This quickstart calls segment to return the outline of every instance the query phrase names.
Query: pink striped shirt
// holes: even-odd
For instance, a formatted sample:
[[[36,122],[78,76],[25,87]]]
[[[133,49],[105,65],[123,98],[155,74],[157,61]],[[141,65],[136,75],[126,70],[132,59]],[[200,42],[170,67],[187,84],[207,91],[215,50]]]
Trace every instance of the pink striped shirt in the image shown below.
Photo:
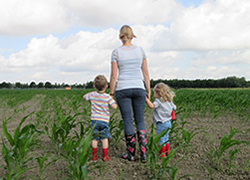
[[[109,110],[109,106],[110,106],[115,103],[115,102],[112,97],[108,94],[106,93],[102,93],[102,94],[95,91],[96,92],[91,92],[87,94],[86,93],[85,99],[91,102],[91,120],[98,120],[102,121],[109,122],[110,115]]]

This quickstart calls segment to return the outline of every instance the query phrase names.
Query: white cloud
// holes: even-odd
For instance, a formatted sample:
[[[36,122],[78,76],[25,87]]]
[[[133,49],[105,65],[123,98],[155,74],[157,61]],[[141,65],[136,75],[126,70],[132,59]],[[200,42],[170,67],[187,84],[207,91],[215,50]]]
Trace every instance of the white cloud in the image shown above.
[[[182,7],[173,0],[140,0],[142,1],[126,0],[117,1],[109,0],[101,0],[103,1],[95,0],[52,0],[48,1],[36,0],[24,0],[20,1],[16,0],[0,1],[0,17],[2,17],[0,21],[0,35],[23,36],[56,33],[63,32],[73,26],[79,26],[105,28],[126,23],[131,24],[157,24],[161,23],[165,24],[170,22],[174,17],[177,14],[181,11]]]
[[[196,57],[193,57],[193,60],[190,61],[190,64],[195,67],[199,67],[219,65],[227,66],[236,65],[246,66],[250,66],[250,59],[249,61],[250,54],[250,50],[238,50],[234,51],[217,51],[201,52],[197,53]]]
[[[34,38],[30,40],[32,41],[28,44],[28,48],[17,53],[13,54],[12,54],[8,60],[8,65],[14,67],[33,67],[37,66],[41,67],[44,66],[49,67],[54,65],[54,61],[56,61],[59,57],[60,59],[61,52],[58,44],[59,39],[50,35],[46,38],[40,38],[42,39]]]
[[[65,5],[72,14],[75,20],[75,22],[86,26],[99,27],[109,27],[110,25],[114,25],[126,23],[135,24],[151,24],[166,23],[170,21],[180,10],[182,6],[178,4],[173,0],[143,0],[139,1],[129,0],[119,0],[121,1],[105,0],[100,1],[98,0],[93,0],[89,1],[85,0],[69,0],[71,1],[64,0]]]
[[[41,1],[27,0],[17,1],[19,0],[10,0],[6,1],[0,1],[0,18],[1,16],[0,25],[0,34],[4,35],[19,36],[26,36],[40,34],[47,34],[53,32],[63,32],[68,28],[69,24],[68,13],[63,5],[62,7],[60,0]]]
[[[110,60],[112,48],[119,46],[120,44],[117,37],[117,31],[111,28],[99,33],[85,32],[81,31],[76,34],[71,36],[66,39],[60,40],[52,35],[50,35],[45,38],[32,38],[26,49],[12,55],[7,59],[1,58],[0,62],[8,71],[12,73],[12,78],[16,76],[15,72],[20,73],[26,73],[30,74],[25,78],[33,79],[37,81],[41,79],[46,79],[65,81],[67,78],[71,83],[76,81],[81,82],[85,82],[89,80],[89,75],[97,74],[100,73],[108,75],[109,73]]]
[[[75,82],[74,77],[79,81],[87,81],[95,75],[100,73],[109,76],[110,62],[111,54],[113,49],[121,45],[121,43],[118,38],[118,31],[112,28],[110,28],[98,33],[94,33],[81,31],[74,35],[72,35],[67,38],[60,40],[57,37],[50,35],[44,38],[32,38],[26,49],[12,55],[6,60],[7,64],[5,66],[12,74],[13,78],[16,76],[15,71],[19,73],[25,72],[31,74],[26,77],[28,77],[37,81],[41,81],[38,79],[49,79],[49,73],[52,80],[56,77],[62,81],[65,81],[64,77],[71,78],[70,82]],[[154,34],[166,27],[162,26],[143,26],[139,25],[134,27],[134,30],[138,38],[135,39],[134,43],[143,47],[149,59],[149,64],[158,66],[159,64],[163,65],[160,67],[169,66],[177,55],[177,52],[165,52],[157,54],[150,52],[150,49],[153,44]],[[155,71],[153,67],[151,71]],[[159,77],[157,74],[155,77]]]
[[[209,1],[205,2],[196,8],[191,7],[184,10],[172,23],[169,29],[163,31],[157,36],[155,44],[154,50],[201,50],[233,50],[246,49],[250,48],[250,37],[249,33],[250,29],[250,25],[248,19],[250,19],[250,4],[248,0],[243,0],[239,1],[233,0],[218,0],[216,1]]]

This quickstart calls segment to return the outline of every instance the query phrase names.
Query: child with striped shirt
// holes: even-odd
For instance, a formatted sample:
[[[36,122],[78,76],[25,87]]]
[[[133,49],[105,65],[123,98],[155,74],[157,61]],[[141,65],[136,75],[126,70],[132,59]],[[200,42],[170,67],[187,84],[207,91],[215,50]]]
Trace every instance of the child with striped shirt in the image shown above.
[[[97,152],[98,142],[100,139],[102,143],[103,161],[107,161],[109,160],[108,153],[108,138],[112,137],[111,136],[110,134],[109,119],[110,115],[109,110],[109,106],[110,106],[115,109],[117,108],[117,105],[113,98],[108,94],[104,92],[108,87],[108,83],[106,77],[102,75],[98,75],[94,80],[94,87],[96,91],[88,93],[83,96],[84,99],[91,102],[91,127],[95,126],[93,131],[92,148],[92,159],[95,160],[97,159]]]

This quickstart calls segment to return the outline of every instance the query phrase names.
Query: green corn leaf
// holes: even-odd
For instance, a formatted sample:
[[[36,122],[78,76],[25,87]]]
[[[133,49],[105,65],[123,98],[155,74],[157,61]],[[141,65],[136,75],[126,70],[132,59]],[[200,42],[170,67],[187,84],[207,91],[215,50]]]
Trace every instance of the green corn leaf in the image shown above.
[[[14,145],[14,141],[12,137],[8,132],[7,128],[6,123],[7,122],[3,121],[3,131],[7,139],[12,146]]]

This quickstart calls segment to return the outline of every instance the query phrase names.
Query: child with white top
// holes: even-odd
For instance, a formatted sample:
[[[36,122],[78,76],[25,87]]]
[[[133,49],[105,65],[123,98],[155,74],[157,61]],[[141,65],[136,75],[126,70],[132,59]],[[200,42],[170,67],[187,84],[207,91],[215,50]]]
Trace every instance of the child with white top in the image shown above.
[[[172,117],[171,115],[174,110],[176,110],[176,106],[173,102],[173,98],[176,94],[171,90],[169,86],[163,83],[159,83],[155,85],[154,90],[154,95],[155,99],[153,103],[149,100],[151,99],[146,98],[146,102],[149,107],[153,109],[153,120],[156,125],[157,133],[157,135],[161,133],[163,131],[169,129],[166,134],[162,137],[160,139],[159,146],[163,146],[162,147],[159,154],[160,157],[166,157],[170,152],[169,134],[171,127],[171,123]]]
[[[84,95],[83,98],[91,102],[91,127],[95,126],[93,131],[92,150],[92,159],[95,160],[97,159],[97,153],[98,141],[100,140],[102,141],[103,161],[107,161],[109,160],[108,153],[108,138],[112,137],[111,136],[110,134],[109,119],[110,118],[109,107],[110,106],[115,109],[117,108],[117,105],[113,98],[108,94],[105,93],[105,91],[108,87],[108,83],[106,78],[102,75],[98,75],[94,80],[94,88],[98,91],[91,92]]]

